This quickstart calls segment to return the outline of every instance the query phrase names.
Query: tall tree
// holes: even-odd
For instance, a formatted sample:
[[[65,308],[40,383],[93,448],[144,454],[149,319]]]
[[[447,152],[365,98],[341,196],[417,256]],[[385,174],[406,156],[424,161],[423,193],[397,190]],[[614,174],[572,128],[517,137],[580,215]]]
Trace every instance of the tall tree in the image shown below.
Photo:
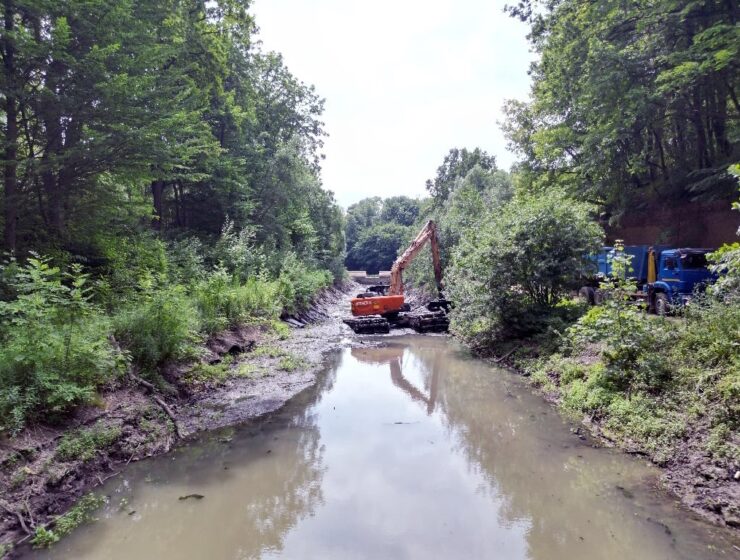
[[[531,103],[509,102],[506,107],[508,118],[505,130],[512,146],[521,156],[519,167],[524,182],[534,189],[561,185],[576,195],[599,204],[617,215],[629,206],[676,200],[710,199],[731,196],[734,187],[725,169],[740,157],[738,146],[740,109],[738,105],[740,30],[737,25],[738,3],[715,0],[665,0],[654,2],[603,0],[534,0],[517,3],[509,12],[531,24],[530,41],[539,58],[532,68],[533,83]]]

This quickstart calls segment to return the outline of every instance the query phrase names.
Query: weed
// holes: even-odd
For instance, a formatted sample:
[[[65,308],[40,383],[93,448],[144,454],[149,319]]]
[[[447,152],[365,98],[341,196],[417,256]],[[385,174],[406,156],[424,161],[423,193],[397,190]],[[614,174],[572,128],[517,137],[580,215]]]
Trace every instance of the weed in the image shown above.
[[[279,369],[290,372],[294,371],[304,366],[305,365],[305,361],[292,355],[286,355],[281,358],[278,364]]]
[[[140,300],[129,305],[114,318],[116,337],[125,344],[135,362],[150,374],[168,360],[180,359],[193,354],[193,346],[199,339],[198,330],[199,320],[197,310],[182,287],[170,287],[166,288],[148,288]]]
[[[256,365],[247,363],[240,363],[234,372],[237,377],[251,377],[255,375],[260,370]]]
[[[264,345],[260,346],[251,352],[251,356],[256,357],[264,357],[275,358],[282,357],[287,355],[286,351],[276,346],[270,345]]]
[[[290,336],[291,330],[289,326],[285,323],[281,321],[277,320],[272,320],[269,324],[271,331],[275,333],[280,340],[287,340]]]
[[[91,514],[105,502],[105,498],[90,493],[80,499],[68,512],[57,518],[53,525],[53,529],[49,529],[41,526],[36,529],[35,534],[31,542],[35,548],[46,548],[57,542],[63,537],[69,534],[76,528],[84,523],[94,520]]]
[[[88,461],[95,457],[98,451],[105,449],[113,445],[121,436],[121,427],[95,427],[90,429],[83,429],[69,433],[62,437],[56,451],[56,457],[62,461],[68,461],[77,460]]]
[[[65,414],[78,405],[93,400],[97,388],[124,367],[123,361],[109,344],[110,323],[91,301],[87,275],[83,274],[79,266],[73,266],[66,272],[51,266],[48,259],[35,257],[29,259],[25,266],[18,268],[10,283],[18,297],[8,302],[0,301],[0,431],[17,432],[42,409],[47,420]]]

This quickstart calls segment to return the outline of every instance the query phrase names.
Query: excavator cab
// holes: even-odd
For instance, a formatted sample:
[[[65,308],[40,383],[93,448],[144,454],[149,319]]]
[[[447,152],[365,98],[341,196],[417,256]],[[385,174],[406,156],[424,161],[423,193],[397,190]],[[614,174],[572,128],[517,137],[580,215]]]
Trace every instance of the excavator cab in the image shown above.
[[[444,297],[442,291],[442,276],[438,242],[435,223],[430,220],[407,249],[394,263],[391,269],[391,281],[389,286],[372,286],[351,300],[351,310],[353,318],[344,320],[357,334],[388,333],[391,328],[412,328],[420,332],[447,332],[449,325],[448,313],[451,305]],[[435,277],[440,298],[429,303],[426,309],[412,311],[403,294],[402,272],[409,265],[422,249],[428,240],[431,245]]]

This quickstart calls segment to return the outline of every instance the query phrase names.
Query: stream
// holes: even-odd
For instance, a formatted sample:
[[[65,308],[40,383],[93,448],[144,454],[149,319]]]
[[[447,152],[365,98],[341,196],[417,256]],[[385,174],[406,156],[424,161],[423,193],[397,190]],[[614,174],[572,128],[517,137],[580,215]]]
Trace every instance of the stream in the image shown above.
[[[371,339],[382,343],[381,347],[346,348],[330,356],[316,386],[301,393],[279,412],[236,428],[206,434],[166,455],[131,465],[99,490],[110,498],[96,515],[99,521],[82,527],[47,551],[31,551],[24,558],[53,559],[219,560],[254,559],[407,559],[594,560],[603,559],[696,560],[738,557],[736,537],[696,518],[657,488],[658,471],[643,460],[593,446],[520,378],[474,358],[462,347],[444,336],[409,335]]]

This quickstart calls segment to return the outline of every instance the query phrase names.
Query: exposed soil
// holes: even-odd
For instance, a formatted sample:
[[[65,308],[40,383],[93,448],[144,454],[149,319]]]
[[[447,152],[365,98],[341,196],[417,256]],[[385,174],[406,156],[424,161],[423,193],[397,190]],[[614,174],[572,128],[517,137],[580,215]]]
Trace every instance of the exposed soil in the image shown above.
[[[199,431],[210,430],[239,423],[279,409],[292,397],[314,383],[326,353],[338,347],[351,332],[342,322],[349,306],[349,297],[362,290],[356,284],[346,284],[343,289],[328,289],[316,299],[310,309],[298,315],[284,318],[291,327],[290,335],[282,339],[266,328],[247,326],[223,332],[207,341],[202,357],[195,362],[170,364],[161,371],[164,383],[155,385],[132,372],[122,381],[103,392],[96,406],[81,407],[65,425],[35,425],[11,440],[0,440],[0,558],[4,545],[28,541],[37,527],[46,525],[62,514],[87,491],[101,485],[129,463],[169,451],[174,445]],[[222,372],[217,376],[197,375],[204,370],[208,372]]]
[[[209,339],[199,363],[171,364],[161,372],[166,383],[155,386],[133,374],[105,391],[97,405],[82,408],[63,426],[36,425],[11,440],[0,440],[0,557],[3,544],[28,540],[36,527],[52,522],[86,492],[118,474],[128,463],[166,452],[179,442],[198,432],[236,424],[278,410],[291,398],[315,382],[326,354],[353,339],[353,333],[341,322],[348,310],[350,297],[363,289],[353,282],[340,290],[328,290],[317,299],[310,310],[300,315],[284,318],[291,326],[290,336],[281,339],[264,328],[247,326],[225,332]],[[707,430],[695,425],[691,434],[667,463],[661,464],[665,486],[687,506],[715,523],[737,528],[740,524],[740,481],[735,478],[735,466],[713,464],[702,450]],[[584,418],[584,424],[602,444],[619,447],[630,453],[648,454],[630,442],[614,442],[606,436],[597,420]],[[90,449],[84,448],[76,456],[68,451],[69,442],[80,434],[111,434]],[[216,378],[193,376],[197,366],[223,366],[226,373]],[[496,364],[514,367],[511,353],[523,343],[511,347],[503,350]],[[409,297],[415,307],[424,296],[412,293]],[[546,395],[554,403],[557,395]]]
[[[627,453],[645,456],[662,469],[661,482],[666,490],[680,500],[682,504],[714,524],[740,530],[740,463],[735,459],[729,457],[722,459],[712,458],[706,450],[706,442],[710,435],[709,420],[703,419],[689,423],[685,436],[675,444],[672,455],[667,459],[661,450],[651,452],[637,441],[626,439],[614,439],[605,428],[605,418],[583,417],[581,422],[598,444],[608,447],[615,447]],[[536,356],[540,350],[531,340],[512,342],[510,346],[499,350],[500,358],[487,358],[498,364],[502,364],[526,376],[514,354],[523,347],[527,356]],[[581,355],[580,361],[589,365],[600,358],[596,348]],[[560,404],[560,394],[551,392],[543,392],[544,399],[556,406]],[[740,439],[740,434],[735,434],[736,438]]]

